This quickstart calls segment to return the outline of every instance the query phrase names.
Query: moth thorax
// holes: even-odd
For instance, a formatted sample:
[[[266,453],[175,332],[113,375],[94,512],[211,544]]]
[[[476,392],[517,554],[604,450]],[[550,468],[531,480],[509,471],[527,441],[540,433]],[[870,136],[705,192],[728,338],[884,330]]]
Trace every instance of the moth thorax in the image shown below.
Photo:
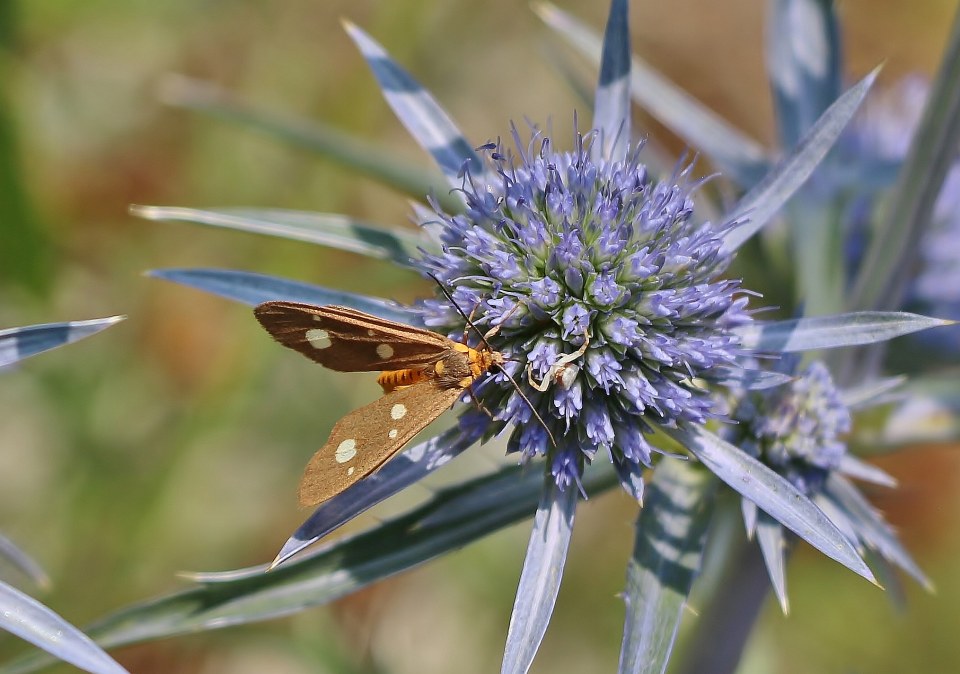
[[[434,374],[438,383],[441,388],[467,388],[472,381],[482,373],[478,368],[478,352],[468,347],[452,349],[445,354],[443,358],[436,363],[434,369]]]

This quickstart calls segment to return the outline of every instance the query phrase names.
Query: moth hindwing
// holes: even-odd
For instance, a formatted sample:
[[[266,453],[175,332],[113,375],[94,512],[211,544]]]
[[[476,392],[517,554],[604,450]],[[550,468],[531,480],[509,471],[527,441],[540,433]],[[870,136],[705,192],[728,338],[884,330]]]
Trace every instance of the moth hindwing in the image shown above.
[[[299,488],[299,501],[302,506],[316,505],[334,496],[378,469],[416,435],[453,404],[476,379],[493,367],[499,367],[504,360],[502,355],[485,346],[475,349],[430,331],[390,321],[342,306],[319,306],[289,302],[267,302],[256,307],[255,315],[266,330],[278,341],[331,369],[339,371],[381,371],[378,380],[385,392],[383,397],[347,415],[336,423],[327,441],[309,462]]]

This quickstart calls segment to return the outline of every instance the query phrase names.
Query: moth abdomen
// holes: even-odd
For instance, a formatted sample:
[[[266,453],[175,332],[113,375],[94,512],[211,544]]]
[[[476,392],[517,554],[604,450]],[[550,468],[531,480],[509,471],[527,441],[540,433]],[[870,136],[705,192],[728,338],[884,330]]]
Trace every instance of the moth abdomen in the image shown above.
[[[377,381],[386,394],[397,389],[415,384],[425,380],[429,377],[424,369],[408,368],[406,369],[386,371],[379,373]]]

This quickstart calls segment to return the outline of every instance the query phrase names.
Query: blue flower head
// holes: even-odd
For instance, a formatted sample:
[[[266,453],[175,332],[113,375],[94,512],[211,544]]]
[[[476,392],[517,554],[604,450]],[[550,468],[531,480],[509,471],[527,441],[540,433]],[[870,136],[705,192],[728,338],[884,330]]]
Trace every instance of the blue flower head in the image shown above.
[[[452,216],[435,205],[435,218],[441,225],[442,253],[424,255],[416,264],[446,286],[478,301],[460,308],[480,326],[498,326],[493,346],[522,365],[520,382],[540,421],[503,377],[486,382],[477,392],[479,405],[499,413],[487,428],[488,436],[511,426],[510,447],[526,456],[546,455],[560,487],[578,482],[584,466],[601,450],[617,463],[648,464],[651,452],[642,436],[654,426],[703,421],[717,415],[708,393],[692,382],[709,379],[717,366],[731,365],[740,352],[731,330],[748,320],[738,282],[720,278],[731,258],[720,250],[725,229],[695,219],[689,166],[678,170],[668,180],[654,180],[641,160],[641,146],[634,146],[621,161],[596,160],[590,149],[598,134],[577,135],[572,151],[558,151],[550,139],[535,130],[526,144],[514,128],[512,152],[499,143],[485,147],[491,180],[480,180],[467,170],[463,179],[466,213]],[[417,306],[425,323],[458,338],[464,334],[464,317],[446,300],[427,300]],[[546,430],[530,431],[542,421],[558,443],[553,448]]]
[[[764,391],[755,392],[743,401],[733,416],[740,423],[738,431],[746,437],[740,444],[741,448],[749,452],[789,480],[806,495],[814,495],[820,491],[829,472],[838,468],[846,452],[846,446],[842,438],[851,430],[851,416],[826,367],[821,362],[813,362],[788,384]]]
[[[827,367],[818,360],[798,373],[789,383],[757,391],[740,392],[732,417],[738,424],[729,428],[738,436],[737,445],[783,477],[828,513],[834,524],[862,549],[870,549],[884,563],[900,567],[923,585],[929,587],[929,581],[897,539],[893,530],[869,504],[850,478],[890,487],[896,482],[877,468],[863,463],[848,453],[845,438],[852,429],[851,414],[843,393],[836,387]],[[785,552],[791,542],[782,526],[757,508],[755,504],[744,497],[742,507],[747,533],[757,537],[774,590],[784,611],[789,611],[784,572]],[[779,363],[780,369],[793,369],[788,357]],[[880,395],[871,404],[884,400]]]

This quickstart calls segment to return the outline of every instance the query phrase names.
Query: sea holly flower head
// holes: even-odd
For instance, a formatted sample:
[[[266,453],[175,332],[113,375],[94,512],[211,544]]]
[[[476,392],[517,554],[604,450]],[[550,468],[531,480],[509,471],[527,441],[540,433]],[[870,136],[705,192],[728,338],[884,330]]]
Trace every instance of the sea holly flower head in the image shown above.
[[[786,384],[757,391],[740,392],[737,406],[732,415],[738,446],[784,477],[802,493],[814,500],[840,530],[861,549],[869,549],[876,553],[875,562],[898,566],[923,585],[929,587],[929,581],[899,542],[894,531],[872,507],[848,478],[852,477],[889,487],[896,483],[893,479],[875,467],[864,464],[848,453],[845,438],[852,428],[851,412],[844,395],[835,385],[827,367],[815,360]],[[784,558],[788,545],[783,527],[744,498],[742,507],[747,533],[757,538],[776,595],[784,611],[788,611]],[[777,364],[782,369],[792,369],[789,358]],[[878,395],[874,402],[881,402],[884,396]]]
[[[546,386],[523,385],[528,402],[519,397],[503,376],[481,385],[476,392],[479,406],[497,412],[488,434],[512,426],[509,448],[527,458],[547,454],[558,486],[579,482],[584,465],[602,451],[620,467],[626,463],[650,465],[650,448],[643,437],[653,426],[703,422],[717,414],[708,391],[691,383],[697,378],[708,380],[717,366],[732,365],[742,350],[731,329],[749,321],[738,281],[721,278],[732,257],[720,251],[727,226],[697,220],[691,193],[697,186],[687,165],[662,181],[653,177],[642,161],[642,145],[633,146],[620,161],[596,160],[590,148],[598,133],[577,134],[572,151],[557,150],[550,138],[535,130],[527,143],[514,128],[512,149],[498,142],[484,147],[492,179],[482,180],[467,170],[463,177],[464,213],[451,215],[434,204],[443,251],[422,256],[417,267],[474,302],[461,308],[479,325],[498,327],[494,346],[519,363],[514,371]],[[464,319],[446,298],[424,301],[417,306],[426,325],[457,338],[464,334]],[[566,357],[563,368],[577,368],[574,375],[550,381],[554,365]],[[558,444],[552,448],[547,432],[529,430],[540,422],[531,415],[531,404]]]
[[[767,390],[749,393],[741,402],[734,415],[739,431],[744,437],[739,446],[785,477],[799,489],[809,496],[819,493],[829,472],[838,468],[847,448],[842,438],[851,430],[851,416],[825,365],[814,361],[789,383]]]

